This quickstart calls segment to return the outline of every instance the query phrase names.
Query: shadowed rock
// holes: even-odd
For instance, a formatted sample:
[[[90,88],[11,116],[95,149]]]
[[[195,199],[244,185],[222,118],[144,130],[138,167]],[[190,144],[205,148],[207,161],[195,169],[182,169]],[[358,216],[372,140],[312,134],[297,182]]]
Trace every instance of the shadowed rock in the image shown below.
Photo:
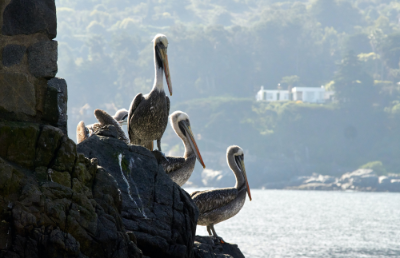
[[[57,64],[57,58],[58,54],[57,49],[58,44],[57,41],[41,41],[34,44],[28,48],[28,56],[29,70],[31,74],[38,78],[53,78],[56,74],[58,69]]]
[[[196,236],[194,246],[194,258],[218,258],[222,257],[227,258],[243,258],[245,257],[240,250],[236,244],[222,243],[221,244],[220,240],[212,236],[206,236],[204,237],[200,236]]]
[[[10,45],[5,46],[3,50],[2,63],[5,66],[10,66],[19,64],[21,62],[24,55],[26,51],[26,47],[21,45],[10,44]]]
[[[197,221],[198,211],[187,193],[170,180],[151,152],[141,146],[128,145],[116,138],[103,136],[111,134],[99,131],[77,146],[77,151],[89,158],[97,158],[99,163],[109,174],[109,181],[117,185],[121,193],[121,202],[120,207],[122,222],[127,230],[132,231],[136,237],[138,246],[144,254],[153,257],[191,257],[193,244]]]
[[[31,34],[39,32],[45,32],[48,36],[51,39],[55,38],[57,33],[57,25],[55,1],[53,0],[11,0],[10,4],[5,9],[3,15],[3,22],[2,33],[5,35]]]
[[[36,115],[36,105],[35,90],[33,85],[28,79],[26,75],[8,72],[0,72],[0,109],[4,109],[10,112],[17,113],[22,113],[27,115],[32,116]]]
[[[0,201],[0,257],[123,257],[138,258],[142,257],[141,252],[131,240],[133,236],[128,234],[120,216],[121,202],[121,195],[116,184],[105,169],[98,167],[96,158],[90,160],[81,155],[77,155],[75,144],[63,134],[60,129],[50,126],[44,126],[41,130],[39,126],[25,123],[9,123],[0,123]]]

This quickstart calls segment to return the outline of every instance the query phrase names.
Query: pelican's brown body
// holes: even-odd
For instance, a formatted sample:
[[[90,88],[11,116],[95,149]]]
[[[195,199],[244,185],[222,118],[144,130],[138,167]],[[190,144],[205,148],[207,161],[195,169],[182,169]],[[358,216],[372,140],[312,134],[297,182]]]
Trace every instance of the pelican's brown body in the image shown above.
[[[244,184],[240,190],[233,188],[225,188],[221,189],[198,192],[193,192],[192,197],[195,201],[195,203],[199,209],[199,216],[197,224],[203,226],[214,225],[221,222],[226,220],[236,215],[242,208],[245,202],[246,198],[246,187]]]
[[[134,98],[130,110],[134,111],[128,115],[128,132],[131,144],[140,145],[150,149],[154,140],[161,140],[162,137],[167,125],[170,106],[170,102],[164,91],[153,90],[148,94],[144,96],[140,93]]]
[[[244,157],[243,150],[238,146],[230,146],[227,150],[227,163],[235,175],[236,179],[236,183],[235,187],[203,191],[198,191],[191,194],[191,196],[199,211],[198,225],[207,226],[207,230],[210,235],[212,230],[214,236],[218,237],[213,226],[216,224],[226,220],[236,215],[242,208],[245,202],[246,196],[246,190],[251,201],[250,189],[248,184],[246,172],[244,164]]]

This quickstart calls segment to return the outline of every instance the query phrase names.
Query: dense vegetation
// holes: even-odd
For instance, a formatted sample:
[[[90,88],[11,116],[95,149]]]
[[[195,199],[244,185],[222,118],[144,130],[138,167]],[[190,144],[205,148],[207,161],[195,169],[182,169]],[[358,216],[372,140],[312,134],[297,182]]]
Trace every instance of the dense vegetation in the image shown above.
[[[59,55],[59,75],[67,79],[69,90],[69,135],[73,137],[77,121],[94,122],[93,110],[100,107],[113,114],[116,108],[127,107],[138,92],[148,92],[151,88],[154,76],[151,40],[157,32],[167,34],[170,44],[168,52],[174,94],[171,98],[172,110],[181,109],[191,115],[194,132],[199,134],[199,146],[206,152],[218,152],[223,158],[207,164],[211,169],[226,169],[223,153],[227,146],[233,143],[241,145],[249,152],[249,166],[277,180],[288,175],[317,172],[328,174],[340,173],[357,168],[369,162],[381,162],[381,171],[399,173],[400,91],[400,6],[400,2],[388,0],[359,0],[345,1],[323,0],[308,1],[240,0],[228,1],[170,0],[137,1],[119,0],[57,0]],[[302,103],[255,103],[254,96],[262,84],[266,88],[276,88],[278,83],[283,87],[301,85],[315,87],[323,85],[335,91],[336,102],[328,105],[314,105]],[[179,150],[179,141],[169,127],[163,142],[165,149]]]

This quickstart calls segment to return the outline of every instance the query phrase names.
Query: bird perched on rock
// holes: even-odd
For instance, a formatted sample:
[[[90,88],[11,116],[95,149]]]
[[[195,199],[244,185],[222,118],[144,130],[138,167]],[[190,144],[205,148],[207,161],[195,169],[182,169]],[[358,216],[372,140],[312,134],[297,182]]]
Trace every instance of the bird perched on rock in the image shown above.
[[[200,225],[207,226],[208,235],[213,235],[223,241],[215,232],[214,225],[235,216],[242,208],[245,202],[247,191],[247,193],[251,202],[251,195],[244,163],[244,155],[243,150],[238,146],[234,145],[227,148],[227,163],[235,175],[236,179],[236,183],[235,187],[211,190],[193,192],[191,196],[199,211],[199,216],[197,224]]]
[[[172,180],[180,186],[184,185],[190,177],[194,169],[197,157],[197,159],[205,169],[205,165],[202,159],[200,152],[198,148],[190,125],[189,116],[185,113],[181,111],[176,111],[170,115],[170,122],[172,127],[175,132],[181,139],[185,147],[185,152],[183,157],[171,157],[169,156],[165,157],[159,153],[154,155],[159,155],[159,160],[165,171]]]
[[[153,49],[155,72],[155,78],[153,88],[148,94],[144,95],[140,93],[136,95],[131,104],[129,111],[127,128],[130,141],[130,143],[143,146],[151,150],[153,149],[153,141],[157,139],[157,146],[159,151],[161,151],[161,139],[168,123],[168,118],[170,106],[170,101],[164,92],[163,79],[164,72],[171,97],[172,95],[172,88],[167,53],[168,41],[166,36],[158,33],[153,40]]]
[[[94,114],[99,122],[86,126],[84,122],[82,121],[79,122],[77,128],[77,144],[83,141],[89,137],[100,128],[106,125],[113,125],[116,129],[118,134],[118,138],[126,143],[129,143],[129,139],[126,136],[121,127],[122,124],[126,123],[128,112],[126,109],[121,109],[117,111],[114,117],[110,116],[106,111],[100,109],[95,109]]]

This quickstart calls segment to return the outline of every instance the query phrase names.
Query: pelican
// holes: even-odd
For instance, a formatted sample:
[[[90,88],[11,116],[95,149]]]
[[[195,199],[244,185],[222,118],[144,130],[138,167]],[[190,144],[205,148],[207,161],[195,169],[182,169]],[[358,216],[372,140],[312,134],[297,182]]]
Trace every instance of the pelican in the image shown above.
[[[184,185],[190,177],[194,169],[197,157],[197,159],[205,169],[205,165],[203,161],[192,132],[188,115],[181,111],[176,111],[170,115],[170,122],[172,127],[175,132],[181,139],[185,147],[185,152],[183,157],[169,157],[161,158],[161,164],[166,172],[172,180],[180,186]]]
[[[76,134],[77,136],[77,142],[78,144],[86,139],[90,136],[89,131],[90,130],[86,127],[84,122],[82,121],[80,121],[77,126]]]
[[[85,123],[82,121],[79,122],[77,128],[77,144],[83,141],[89,137],[95,132],[105,125],[113,125],[116,129],[118,134],[118,138],[126,143],[129,143],[129,141],[121,127],[124,124],[126,124],[128,113],[127,109],[119,109],[113,117],[103,110],[97,108],[94,112],[95,116],[99,122],[85,126]]]
[[[163,79],[163,72],[165,75],[171,97],[172,95],[172,88],[167,55],[168,40],[165,35],[157,34],[153,40],[155,75],[154,85],[151,91],[146,96],[141,93],[136,95],[131,104],[129,111],[127,128],[130,141],[133,144],[143,146],[151,150],[153,149],[153,141],[157,139],[157,146],[159,151],[161,151],[161,138],[167,126],[170,106],[170,101],[164,92]]]
[[[244,155],[243,150],[238,146],[234,145],[227,148],[227,163],[235,175],[236,179],[236,183],[235,187],[203,191],[197,191],[192,193],[191,196],[199,211],[198,225],[207,226],[207,231],[211,237],[211,231],[215,237],[223,241],[215,232],[214,225],[218,223],[226,220],[236,215],[240,211],[244,204],[246,197],[246,190],[250,200],[252,200],[244,163]]]
[[[127,125],[128,112],[129,114],[128,110],[124,109],[121,109],[117,110],[117,111],[113,117],[119,124],[122,128],[122,125]]]

